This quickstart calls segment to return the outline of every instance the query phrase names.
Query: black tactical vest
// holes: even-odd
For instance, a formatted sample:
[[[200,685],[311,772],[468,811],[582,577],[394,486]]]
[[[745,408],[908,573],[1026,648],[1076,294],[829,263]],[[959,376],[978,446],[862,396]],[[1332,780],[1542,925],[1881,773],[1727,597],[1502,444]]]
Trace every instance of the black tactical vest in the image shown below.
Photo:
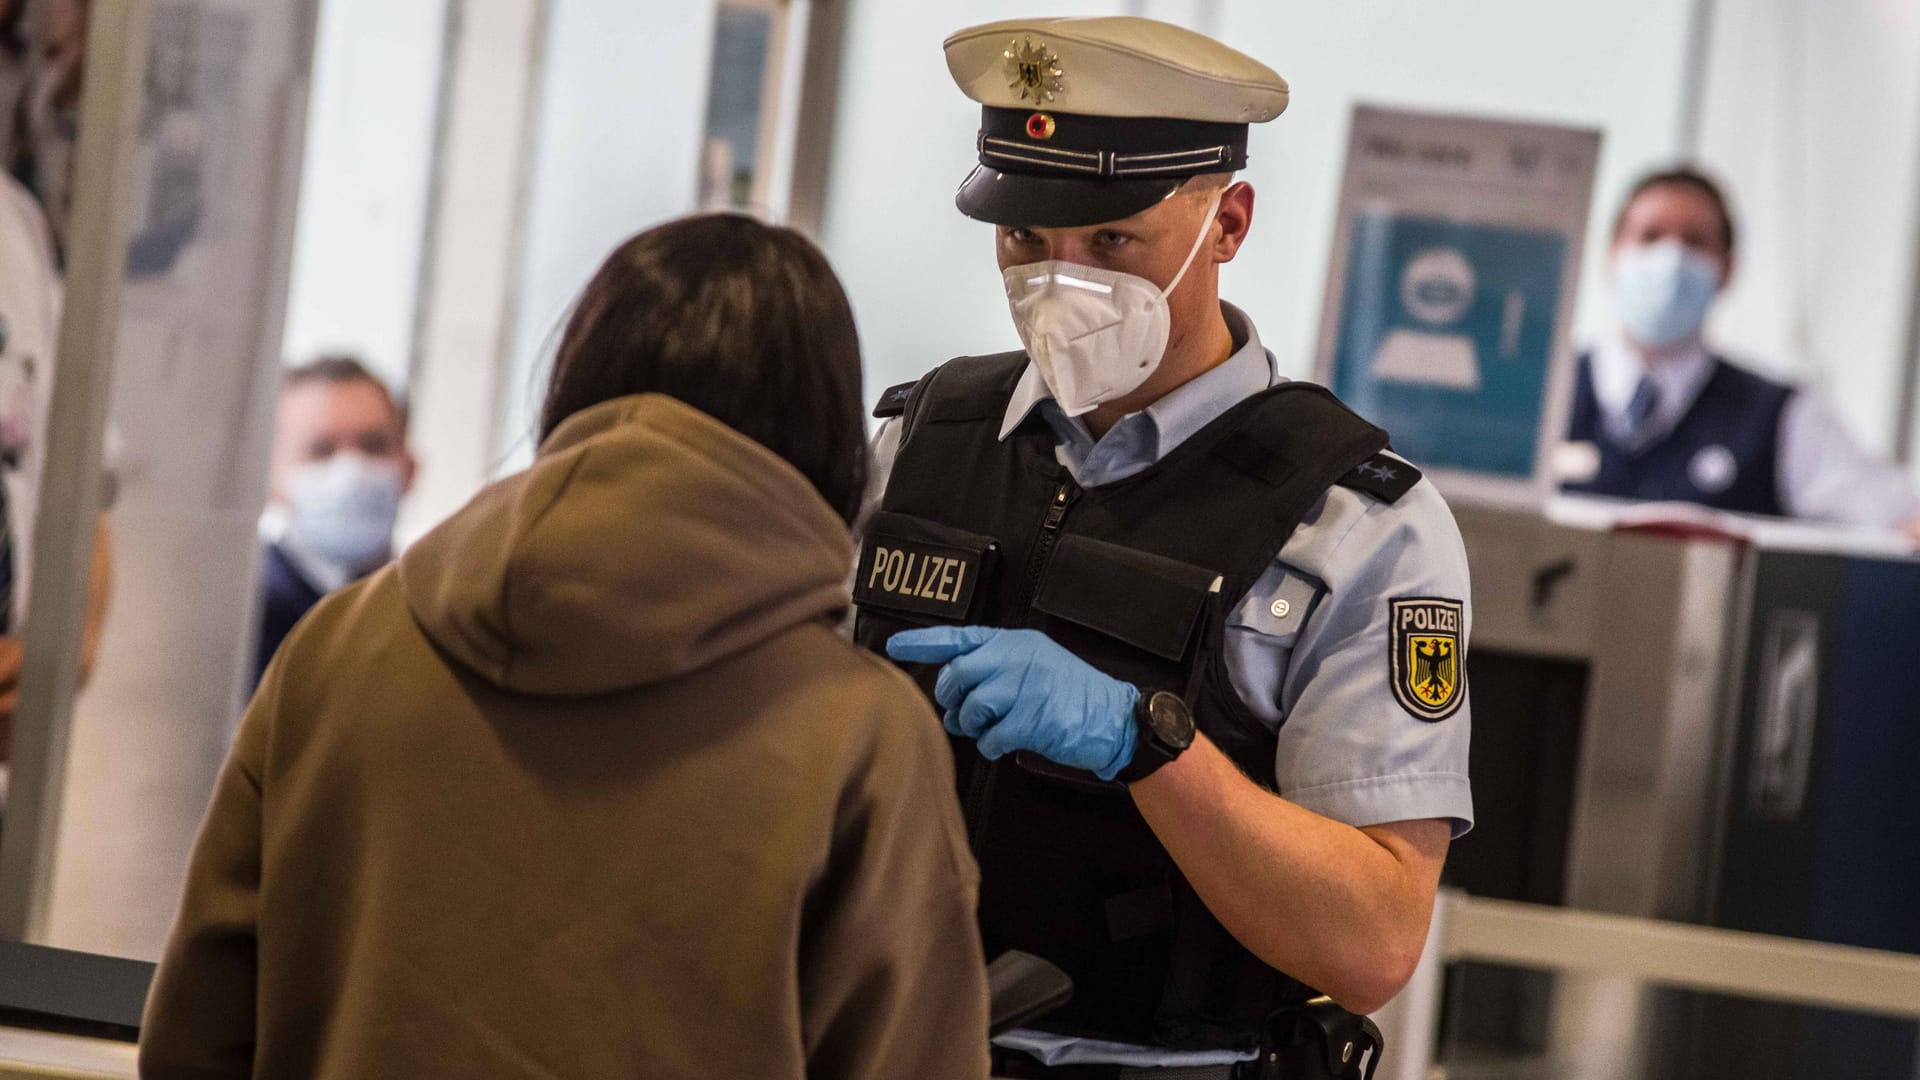
[[[1227,617],[1331,485],[1344,482],[1394,500],[1419,477],[1401,461],[1384,484],[1377,475],[1387,437],[1314,384],[1285,383],[1240,402],[1148,469],[1122,481],[1082,490],[1056,461],[1054,436],[1037,411],[1003,442],[998,434],[1027,357],[1012,353],[951,361],[922,380],[905,399],[902,440],[880,508],[866,528],[855,584],[858,642],[879,652],[896,631],[932,624],[974,624],[1037,628],[1106,673],[1146,688],[1179,691],[1193,707],[1198,726],[1256,782],[1273,789],[1276,734],[1243,706],[1229,679],[1223,644]],[[1267,966],[1235,941],[1203,905],[1136,809],[1126,788],[1024,752],[990,763],[967,740],[955,739],[958,788],[982,877],[980,923],[988,956],[1017,948],[1052,959],[1075,980],[1073,1002],[1040,1026],[1067,1034],[1184,1049],[1255,1047],[1273,1011],[1313,996],[1313,991]],[[936,667],[905,665],[930,695]]]

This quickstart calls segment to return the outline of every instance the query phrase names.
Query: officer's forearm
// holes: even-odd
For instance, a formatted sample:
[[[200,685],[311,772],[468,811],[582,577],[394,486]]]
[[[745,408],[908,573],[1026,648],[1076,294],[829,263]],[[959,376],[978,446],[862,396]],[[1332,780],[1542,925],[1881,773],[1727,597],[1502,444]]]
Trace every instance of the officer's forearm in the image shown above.
[[[1256,786],[1204,735],[1179,758],[1131,787],[1137,806],[1212,912],[1241,943],[1269,964],[1323,991],[1354,1012],[1370,1012],[1385,1004],[1409,979],[1423,946],[1451,828],[1446,821],[1403,822],[1362,831],[1315,814]]]

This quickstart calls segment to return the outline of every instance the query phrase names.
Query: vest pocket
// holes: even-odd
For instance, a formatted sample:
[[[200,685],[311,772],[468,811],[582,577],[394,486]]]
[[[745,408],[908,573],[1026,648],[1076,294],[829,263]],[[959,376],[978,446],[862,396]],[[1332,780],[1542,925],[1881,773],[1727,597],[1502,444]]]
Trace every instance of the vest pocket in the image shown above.
[[[1109,675],[1148,690],[1170,690],[1192,701],[1200,665],[1196,662],[1206,620],[1217,617],[1217,597],[1221,579],[1215,572],[1173,559],[1082,536],[1068,535],[1060,539],[1033,601],[1029,624]],[[1043,780],[1128,801],[1125,784],[1101,780],[1089,772],[1065,767],[1024,751],[1013,758],[1023,771]]]
[[[1223,578],[1216,572],[1191,564],[1083,536],[1063,536],[1032,604],[1035,612],[1102,634],[1146,655],[1142,659],[1185,667],[1197,638],[1203,615],[1216,599]],[[1180,690],[1185,680],[1177,684],[1158,683],[1152,688]],[[1112,653],[1111,645],[1098,652]]]
[[[1252,633],[1260,645],[1291,649],[1325,589],[1317,581],[1284,564],[1275,563],[1267,568],[1227,620],[1228,630]]]

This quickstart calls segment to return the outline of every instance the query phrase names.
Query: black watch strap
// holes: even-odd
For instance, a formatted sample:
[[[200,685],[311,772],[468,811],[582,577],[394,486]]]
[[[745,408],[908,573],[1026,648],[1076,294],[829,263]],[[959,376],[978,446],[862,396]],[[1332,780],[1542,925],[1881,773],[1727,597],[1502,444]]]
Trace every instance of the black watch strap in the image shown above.
[[[1195,729],[1191,712],[1182,698],[1172,693],[1141,688],[1133,713],[1137,733],[1133,758],[1117,777],[1121,782],[1130,784],[1143,779],[1174,760],[1191,745]]]

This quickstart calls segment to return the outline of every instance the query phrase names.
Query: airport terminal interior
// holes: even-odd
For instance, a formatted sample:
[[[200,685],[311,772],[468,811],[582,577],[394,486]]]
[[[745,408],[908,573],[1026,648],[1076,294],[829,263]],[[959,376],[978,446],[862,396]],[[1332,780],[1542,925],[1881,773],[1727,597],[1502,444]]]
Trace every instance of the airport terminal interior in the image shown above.
[[[481,1076],[1916,1080],[1920,1075],[1920,47],[1919,0],[0,0],[0,1077]]]

